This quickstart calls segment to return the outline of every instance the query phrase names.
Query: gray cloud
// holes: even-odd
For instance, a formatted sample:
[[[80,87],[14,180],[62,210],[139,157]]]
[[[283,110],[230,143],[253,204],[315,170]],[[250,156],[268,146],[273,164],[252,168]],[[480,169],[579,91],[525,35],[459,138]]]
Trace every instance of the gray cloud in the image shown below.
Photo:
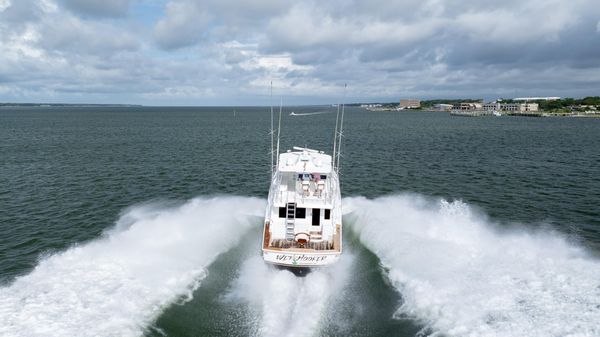
[[[4,0],[2,8],[0,11],[0,22],[10,23],[12,27],[19,28],[29,22],[37,20],[44,15],[44,13],[52,9],[50,8],[42,2],[31,0],[24,0],[20,1],[10,0],[11,1]]]
[[[432,97],[485,97],[521,95],[563,95],[580,96],[599,93],[600,73],[600,3],[594,0],[561,1],[557,0],[414,0],[396,1],[382,0],[362,1],[356,0],[308,1],[274,0],[247,1],[237,0],[107,0],[103,1],[49,0],[10,0],[10,6],[0,6],[0,100],[81,100],[88,96],[98,101],[113,100],[153,104],[227,104],[231,97],[238,97],[242,102],[263,104],[263,95],[270,80],[287,95],[322,100],[339,96],[342,83],[349,83],[349,97],[368,100],[383,99],[395,100],[401,96]],[[128,10],[137,15],[127,16]]]
[[[225,41],[239,39],[254,39],[264,25],[265,20],[286,11],[289,6],[291,0],[268,0],[246,1],[224,0],[208,0],[204,1],[192,0],[168,1],[165,7],[165,15],[155,25],[154,34],[155,40],[161,48],[169,50],[192,46],[203,41]]]
[[[66,7],[76,12],[88,15],[102,17],[120,17],[126,15],[131,4],[132,0],[63,0]]]
[[[122,51],[136,51],[139,47],[139,43],[135,37],[128,32],[124,32],[104,23],[87,23],[72,17],[57,21],[48,22],[40,32],[42,37],[39,42],[40,46],[49,52],[57,52],[70,57],[83,54],[99,56],[110,56]]]
[[[192,1],[184,1],[182,2],[171,2],[167,4],[165,17],[157,22],[155,29],[155,35],[156,41],[163,49],[175,49],[192,45],[200,41],[202,36],[203,30],[206,29],[210,21],[210,16]]]

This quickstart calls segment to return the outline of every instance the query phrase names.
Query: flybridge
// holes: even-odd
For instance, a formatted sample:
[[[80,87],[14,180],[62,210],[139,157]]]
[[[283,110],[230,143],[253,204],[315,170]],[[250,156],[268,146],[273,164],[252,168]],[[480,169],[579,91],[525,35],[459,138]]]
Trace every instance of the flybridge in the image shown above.
[[[302,150],[295,152],[290,151],[281,154],[278,166],[278,170],[282,172],[298,172],[303,171],[314,173],[330,173],[332,170],[332,157],[321,152],[317,151],[310,152],[301,148],[295,147],[293,148]]]

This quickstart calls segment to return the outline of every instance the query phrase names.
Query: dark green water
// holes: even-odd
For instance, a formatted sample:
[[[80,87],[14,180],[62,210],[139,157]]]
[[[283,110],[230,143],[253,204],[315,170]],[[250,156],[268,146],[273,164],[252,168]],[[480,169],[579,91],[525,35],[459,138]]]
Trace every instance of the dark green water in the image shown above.
[[[515,285],[510,296],[495,294],[520,305],[520,317],[507,310],[488,315],[485,327],[447,328],[444,304],[421,303],[397,312],[403,303],[412,303],[411,280],[436,282],[440,265],[421,266],[430,273],[393,276],[411,268],[396,263],[394,248],[411,240],[392,228],[384,241],[360,229],[369,222],[364,216],[348,214],[345,241],[349,257],[343,269],[291,281],[307,292],[311,283],[323,284],[325,297],[320,306],[298,302],[290,307],[286,324],[266,324],[265,313],[277,313],[276,298],[247,299],[243,278],[262,267],[253,265],[257,255],[263,201],[248,198],[226,199],[230,196],[265,198],[268,188],[269,114],[266,108],[234,108],[206,108],[4,108],[0,110],[0,278],[0,335],[69,335],[82,319],[97,328],[107,320],[119,320],[103,329],[79,330],[79,335],[221,336],[242,335],[265,335],[289,325],[295,329],[289,335],[368,336],[410,336],[440,332],[450,335],[525,335],[550,322],[587,313],[570,331],[548,328],[545,333],[595,335],[600,332],[588,323],[600,317],[600,285],[587,282],[600,273],[597,255],[600,249],[600,119],[568,118],[459,118],[440,113],[415,112],[401,113],[372,112],[347,108],[342,166],[343,197],[364,197],[376,200],[348,199],[350,207],[367,208],[388,213],[404,209],[391,220],[381,220],[381,230],[387,230],[389,221],[400,229],[408,212],[406,223],[426,216],[440,198],[461,201],[476,218],[475,227],[527,232],[513,241],[521,253],[542,250],[575,250],[551,259],[541,272],[552,274],[541,281],[549,295],[558,293],[573,306],[558,308],[551,302],[524,304],[511,295],[536,287],[527,275],[522,277],[535,287]],[[132,229],[140,229],[141,240],[155,244],[167,237],[155,212],[176,213],[169,221],[176,221],[179,207],[196,196],[205,202],[185,216],[190,223],[172,240],[173,247],[203,247],[220,239],[207,231],[195,239],[194,225],[202,226],[205,217],[219,219],[239,209],[259,209],[239,233],[239,240],[199,261],[188,261],[182,251],[157,248],[161,262],[138,273],[138,261],[151,258],[143,248],[128,249],[118,241]],[[327,107],[296,107],[286,109],[282,124],[282,150],[298,145],[330,151],[335,112]],[[200,281],[188,299],[170,291],[168,284],[179,284],[186,269],[207,267],[208,275],[192,274],[190,279]],[[96,257],[109,264],[122,256],[124,260],[118,269],[130,283],[121,283],[115,271],[96,272],[93,265]],[[295,301],[280,285],[254,275],[259,291],[275,292]],[[122,300],[127,313],[140,312],[140,317],[115,317],[107,303]],[[80,290],[53,295],[54,286],[67,278]],[[469,265],[483,263],[474,274],[488,273],[488,262],[502,264],[505,260],[471,258]],[[493,256],[492,250],[478,246],[476,255],[474,241],[464,244],[474,256]],[[561,277],[573,278],[582,258],[589,276],[563,283]],[[136,279],[139,275],[170,275],[166,284]],[[591,290],[577,294],[564,291],[564,287],[583,285]],[[123,234],[108,233],[118,221],[127,222]],[[90,259],[92,265],[73,271],[79,257]],[[288,116],[293,109],[296,113],[322,111],[327,113],[308,116]],[[139,223],[124,219],[142,208]],[[39,278],[57,277],[54,282],[39,288]],[[339,286],[325,286],[340,276],[345,275]],[[140,224],[156,220],[147,233]],[[124,299],[129,286],[140,290]],[[100,237],[112,246],[95,245]],[[39,322],[59,322],[42,329]],[[107,281],[100,293],[93,286]],[[459,281],[447,289],[469,285]],[[157,297],[147,304],[136,299]],[[421,262],[441,262],[434,256]],[[288,277],[269,270],[273,277]],[[410,260],[412,251],[401,252]],[[507,269],[505,276],[518,278]],[[578,307],[583,297],[590,302]],[[461,216],[451,223],[463,224]],[[169,265],[180,268],[170,273]],[[63,316],[74,313],[72,321]]]

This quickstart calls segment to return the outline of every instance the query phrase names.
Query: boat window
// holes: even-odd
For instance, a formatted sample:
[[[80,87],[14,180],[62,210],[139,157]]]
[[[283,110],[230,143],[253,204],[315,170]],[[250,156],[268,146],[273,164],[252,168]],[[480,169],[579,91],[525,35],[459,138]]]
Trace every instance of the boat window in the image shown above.
[[[279,218],[285,218],[286,216],[286,208],[284,207],[279,207]]]
[[[296,208],[296,218],[306,218],[306,208]]]
[[[324,180],[328,177],[326,175],[320,175],[320,179]]]
[[[331,211],[330,209],[325,209],[324,212],[324,219],[328,220],[330,219]]]
[[[312,210],[312,226],[320,226],[320,209],[316,208]]]

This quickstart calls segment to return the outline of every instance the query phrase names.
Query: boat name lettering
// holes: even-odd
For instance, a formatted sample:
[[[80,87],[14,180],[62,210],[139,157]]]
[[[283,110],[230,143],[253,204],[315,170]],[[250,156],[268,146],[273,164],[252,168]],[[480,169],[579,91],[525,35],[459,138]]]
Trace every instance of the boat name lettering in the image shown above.
[[[276,256],[276,260],[283,261],[304,262],[316,262],[323,261],[328,257],[326,256],[312,256],[303,254],[301,255],[293,255],[277,254]]]

